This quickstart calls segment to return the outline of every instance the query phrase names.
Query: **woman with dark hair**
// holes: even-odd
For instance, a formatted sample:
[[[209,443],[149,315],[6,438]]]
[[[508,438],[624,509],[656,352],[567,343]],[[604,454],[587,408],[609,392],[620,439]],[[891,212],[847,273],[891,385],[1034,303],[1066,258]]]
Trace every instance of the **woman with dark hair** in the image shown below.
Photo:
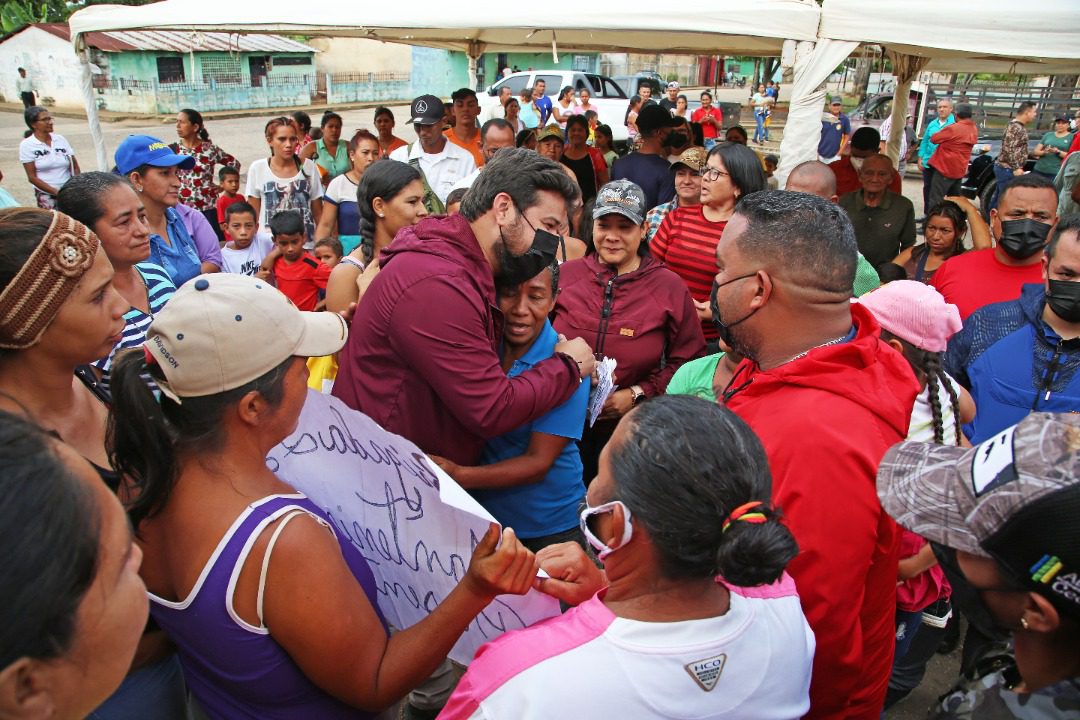
[[[269,236],[269,224],[274,215],[283,210],[300,210],[303,215],[306,232],[306,247],[313,247],[315,228],[321,216],[323,187],[318,169],[312,161],[299,159],[296,154],[297,136],[294,122],[285,117],[278,117],[267,122],[264,132],[271,153],[270,157],[255,161],[249,168],[245,193],[249,203],[256,209],[260,235]]]
[[[665,216],[649,245],[651,253],[684,280],[694,300],[706,339],[715,344],[718,337],[709,305],[709,300],[716,268],[716,247],[727,223],[734,213],[737,202],[745,195],[766,189],[767,181],[756,154],[744,145],[725,142],[716,145],[709,153],[705,167],[700,170],[701,183],[700,204],[676,207]]]
[[[569,590],[568,599],[589,598],[567,613],[527,629],[509,633],[481,648],[440,717],[453,720],[482,716],[491,720],[526,717],[561,717],[570,706],[575,717],[758,719],[800,718],[808,711],[814,636],[803,614],[794,583],[784,568],[799,552],[794,539],[770,505],[771,477],[763,446],[748,426],[728,409],[691,396],[667,396],[654,399],[624,417],[601,455],[598,475],[588,489],[579,525],[604,567],[603,574],[584,560],[578,546],[568,543],[539,551],[550,578],[540,581],[545,590]],[[546,564],[542,558],[573,557],[575,564]]]
[[[343,253],[349,253],[360,244],[359,219],[357,200],[358,185],[365,170],[379,158],[380,148],[378,138],[366,129],[359,129],[347,143],[348,155],[351,165],[348,171],[339,175],[332,180],[324,193],[322,212],[315,234],[317,239],[336,238],[342,243]]]
[[[537,140],[537,134],[535,128],[526,128],[518,132],[515,141],[518,148],[524,148],[532,150],[536,150]]]
[[[80,172],[79,165],[71,146],[63,136],[53,132],[53,120],[48,110],[40,106],[31,106],[24,111],[24,119],[29,130],[19,146],[19,159],[34,190],[38,208],[49,209],[55,207],[55,197],[60,187],[72,177]]]
[[[57,197],[57,209],[85,225],[96,234],[113,268],[112,286],[130,307],[124,315],[125,326],[121,338],[108,354],[92,363],[106,387],[113,357],[118,350],[141,346],[145,339],[145,332],[154,315],[160,311],[176,289],[164,268],[149,262],[150,252],[150,231],[143,203],[126,179],[112,173],[88,172],[74,178],[62,188]]]
[[[0,714],[4,718],[56,717],[69,718],[98,717],[91,712],[119,686],[133,659],[147,615],[147,593],[138,573],[141,557],[118,499],[102,485],[90,464],[75,451],[24,419],[0,410],[0,541],[6,552],[0,572]]]
[[[526,129],[534,129],[539,126],[541,114],[533,98],[534,90],[531,86],[521,89],[519,103],[520,109],[519,116],[523,124]]]
[[[408,164],[395,161],[375,163],[365,171],[357,190],[360,244],[348,254],[334,267],[327,284],[326,309],[335,312],[345,312],[350,304],[359,302],[365,290],[378,272],[380,252],[390,244],[399,230],[415,224],[428,214],[423,204],[424,187],[419,171]]]
[[[681,279],[650,256],[644,243],[646,203],[642,188],[627,180],[615,180],[600,188],[592,210],[594,254],[562,264],[561,291],[557,299],[552,323],[556,331],[570,339],[582,337],[599,357],[611,357],[617,361],[614,382],[619,388],[609,396],[595,424],[586,427],[579,443],[586,484],[594,478],[601,448],[611,436],[619,419],[640,402],[663,394],[671,375],[685,362],[702,354],[705,344],[692,299]]]
[[[130,306],[112,286],[113,268],[97,237],[86,226],[59,212],[25,208],[0,211],[0,409],[25,416],[52,436],[63,441],[91,464],[100,481],[115,493],[121,482],[106,450],[106,427],[110,397],[88,365],[108,355],[122,339],[126,323],[124,317]],[[168,641],[160,631],[146,631],[126,682],[91,718],[107,720],[149,717],[177,720],[187,717],[186,699],[182,673]],[[41,298],[36,305],[24,304],[29,297]]]
[[[289,117],[290,123],[295,131],[297,140],[294,145],[294,153],[299,154],[302,149],[312,142],[311,132],[312,124],[310,117],[306,112],[298,110],[291,113]]]
[[[265,461],[268,452],[295,430],[307,394],[305,358],[339,351],[348,336],[344,320],[337,313],[299,311],[286,296],[260,280],[240,274],[203,275],[181,289],[149,328],[146,352],[128,352],[118,358],[113,372],[114,405],[110,417],[110,451],[131,487],[130,513],[145,555],[142,573],[150,593],[152,617],[174,638],[193,694],[209,717],[248,718],[368,718],[399,700],[438,666],[476,615],[499,594],[528,592],[536,576],[535,559],[508,527],[501,535],[493,522],[478,544],[462,580],[424,620],[389,637],[376,602],[376,582],[365,558],[323,510],[275,476]],[[163,393],[159,403],[142,378],[148,373]]]
[[[559,161],[573,171],[582,192],[582,200],[587,201],[595,196],[598,189],[608,182],[608,168],[602,153],[598,150],[587,145],[589,131],[588,122],[583,115],[569,115],[565,121],[567,142]]]
[[[172,144],[174,151],[180,154],[195,157],[195,163],[190,170],[178,170],[181,186],[179,196],[180,203],[202,212],[218,235],[219,241],[225,241],[218,222],[216,204],[221,190],[215,181],[215,167],[219,165],[241,169],[241,163],[233,156],[212,143],[201,113],[193,109],[183,109],[177,114],[176,129],[180,142]]]
[[[557,100],[552,106],[552,117],[558,124],[561,129],[566,130],[566,120],[573,115],[573,110],[575,106],[574,91],[571,86],[564,86],[560,91]]]
[[[688,118],[688,97],[684,94],[679,94],[676,99],[676,106],[673,112],[674,116]]]
[[[341,142],[341,137],[343,122],[341,115],[328,110],[323,114],[320,124],[322,135],[319,139],[304,146],[297,156],[303,161],[313,160],[318,168],[324,186],[328,185],[333,179],[347,172],[351,166],[348,145]]]
[[[377,130],[380,147],[380,158],[388,158],[393,151],[408,144],[402,139],[392,134],[395,126],[395,118],[392,111],[386,107],[382,106],[375,109],[373,124]]]
[[[642,98],[636,94],[630,97],[624,118],[624,124],[627,128],[628,146],[633,150],[639,134],[636,122],[639,111],[642,106]]]
[[[951,196],[927,212],[923,243],[904,249],[891,263],[903,268],[910,279],[929,284],[935,272],[946,260],[965,251],[964,241],[969,225],[972,232],[973,249],[985,249],[991,247],[990,231],[979,210],[967,198],[960,196]]]
[[[219,271],[223,262],[216,234],[202,213],[179,203],[180,180],[178,170],[193,168],[195,162],[193,157],[176,153],[158,138],[142,135],[129,135],[117,148],[114,156],[118,173],[128,178],[143,204],[150,229],[150,261],[166,270],[174,285],[178,287],[199,273]]]
[[[504,113],[504,119],[510,124],[516,135],[525,130],[524,122],[520,119],[520,103],[516,98],[510,97],[505,104],[503,109]]]

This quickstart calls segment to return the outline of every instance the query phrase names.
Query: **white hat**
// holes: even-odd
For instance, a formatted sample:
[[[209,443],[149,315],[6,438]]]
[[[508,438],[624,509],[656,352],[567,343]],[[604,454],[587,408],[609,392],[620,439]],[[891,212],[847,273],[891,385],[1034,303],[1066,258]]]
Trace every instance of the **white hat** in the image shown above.
[[[287,297],[265,281],[242,275],[217,273],[202,275],[183,284],[149,326],[144,349],[148,360],[160,366],[166,380],[157,383],[163,393],[178,403],[181,398],[209,396],[240,387],[262,376],[293,356],[324,356],[334,353],[345,344],[348,328],[340,314],[329,312],[301,312]]]

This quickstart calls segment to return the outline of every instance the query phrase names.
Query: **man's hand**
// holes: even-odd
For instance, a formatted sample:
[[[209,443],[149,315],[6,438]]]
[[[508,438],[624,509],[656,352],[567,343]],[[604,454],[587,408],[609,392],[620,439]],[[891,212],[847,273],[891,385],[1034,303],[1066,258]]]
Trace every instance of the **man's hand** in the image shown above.
[[[589,599],[607,584],[606,576],[590,559],[580,545],[574,542],[564,542],[545,547],[538,551],[536,558],[540,566],[550,577],[537,579],[536,585],[537,589],[570,605],[577,605]]]
[[[608,420],[620,418],[631,410],[634,406],[633,399],[633,394],[630,388],[614,391],[606,400],[599,416],[602,419]]]
[[[591,377],[595,364],[595,358],[592,350],[586,342],[580,337],[569,340],[563,335],[559,334],[557,344],[554,348],[555,352],[565,354],[571,357],[577,364],[580,378]]]
[[[709,303],[704,301],[700,302],[696,300],[691,300],[694,304],[699,320],[706,321],[712,321],[713,317],[711,307]]]
[[[429,459],[437,465],[448,475],[454,478],[456,473],[459,469],[459,465],[443,457],[435,455],[428,455]]]

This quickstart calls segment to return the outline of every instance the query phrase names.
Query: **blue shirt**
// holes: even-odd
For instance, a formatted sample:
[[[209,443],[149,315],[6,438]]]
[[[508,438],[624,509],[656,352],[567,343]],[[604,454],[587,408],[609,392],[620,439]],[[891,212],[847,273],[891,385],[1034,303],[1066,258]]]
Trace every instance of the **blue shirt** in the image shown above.
[[[842,137],[851,135],[851,128],[850,121],[847,115],[841,112],[838,118],[834,118],[828,113],[824,113],[822,119],[822,127],[818,151],[818,156],[829,158],[834,157],[840,153]]]
[[[167,232],[171,245],[158,234],[150,234],[151,254],[146,262],[163,267],[177,289],[186,281],[200,274],[201,264],[194,241],[185,226],[179,214],[172,208],[166,208],[165,213]]]
[[[955,122],[955,116],[951,113],[943,123],[939,117],[935,117],[928,125],[921,141],[918,154],[922,160],[925,167],[937,148],[936,144],[930,142],[930,137],[941,129]]]
[[[576,442],[568,442],[542,481],[510,488],[471,491],[475,498],[504,526],[512,527],[520,538],[538,538],[572,529],[578,525],[579,507],[584,498],[583,468]],[[576,440],[581,437],[589,399],[590,383],[582,382],[569,400],[533,421],[487,441],[481,456],[481,465],[487,465],[520,456],[527,450],[533,433],[539,432]],[[554,354],[557,334],[547,320],[542,331],[523,357],[515,362],[508,373],[511,378],[521,374]]]
[[[540,119],[540,126],[545,125],[552,112],[552,100],[547,96],[545,95],[536,100],[535,103],[541,114]]]
[[[645,207],[650,209],[673,199],[675,195],[674,182],[674,173],[670,162],[665,158],[658,155],[633,152],[616,160],[612,166],[611,180],[628,179],[641,187],[646,199]]]

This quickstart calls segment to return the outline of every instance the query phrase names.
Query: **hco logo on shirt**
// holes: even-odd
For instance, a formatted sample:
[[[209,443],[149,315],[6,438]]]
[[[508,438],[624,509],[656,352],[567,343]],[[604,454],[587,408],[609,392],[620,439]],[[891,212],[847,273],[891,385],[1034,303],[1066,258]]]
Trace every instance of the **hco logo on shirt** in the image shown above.
[[[693,662],[684,666],[687,671],[695,681],[704,691],[708,692],[715,688],[726,662],[726,653],[716,656]]]

